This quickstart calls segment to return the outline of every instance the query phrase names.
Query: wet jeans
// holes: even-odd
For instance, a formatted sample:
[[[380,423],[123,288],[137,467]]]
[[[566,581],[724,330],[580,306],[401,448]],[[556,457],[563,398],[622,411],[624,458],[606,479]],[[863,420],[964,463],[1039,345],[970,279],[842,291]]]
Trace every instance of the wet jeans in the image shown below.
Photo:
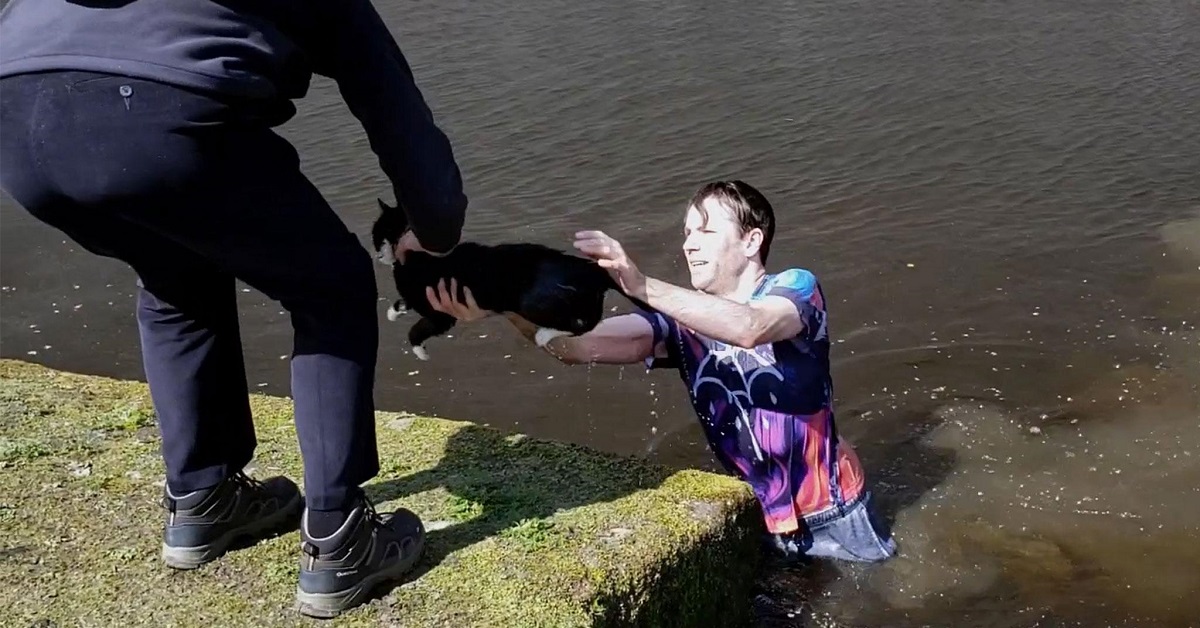
[[[891,557],[897,552],[897,546],[889,531],[885,529],[872,509],[870,492],[865,491],[861,497],[845,504],[840,510],[835,508],[806,520],[800,531],[783,535],[771,535],[775,550],[790,558],[808,557],[813,558],[826,558],[859,562],[881,562]]]
[[[237,311],[235,278],[279,302],[290,313],[294,334],[291,380],[308,507],[316,509],[338,509],[354,488],[378,473],[372,393],[379,333],[374,272],[370,255],[301,172],[295,148],[240,106],[154,82],[82,72],[51,72],[10,77],[0,82],[0,185],[25,209],[93,253],[125,261],[138,275],[137,317],[146,376],[158,416],[168,485],[176,495],[210,486],[249,463],[257,443],[249,405]]]

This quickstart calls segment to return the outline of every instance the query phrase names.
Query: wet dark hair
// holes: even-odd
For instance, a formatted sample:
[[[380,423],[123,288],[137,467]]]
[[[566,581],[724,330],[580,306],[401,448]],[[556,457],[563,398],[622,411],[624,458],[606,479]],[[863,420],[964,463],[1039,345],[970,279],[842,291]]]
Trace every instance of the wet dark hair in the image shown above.
[[[755,228],[761,229],[764,235],[759,254],[761,263],[766,263],[775,229],[775,218],[772,206],[763,194],[751,185],[740,180],[721,180],[705,184],[693,195],[689,206],[696,208],[707,223],[708,217],[702,202],[713,196],[723,205],[730,209],[744,234]]]

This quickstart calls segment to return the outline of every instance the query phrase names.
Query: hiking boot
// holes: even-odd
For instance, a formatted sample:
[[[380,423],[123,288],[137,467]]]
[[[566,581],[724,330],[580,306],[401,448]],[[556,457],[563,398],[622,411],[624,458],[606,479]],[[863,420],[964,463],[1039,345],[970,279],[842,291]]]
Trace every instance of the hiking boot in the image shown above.
[[[375,587],[386,582],[400,580],[418,561],[424,548],[426,534],[423,523],[415,513],[403,508],[387,515],[380,516],[365,496],[360,496],[342,526],[329,537],[312,538],[308,531],[308,514],[306,510],[301,526],[302,552],[297,597],[298,612],[312,617],[331,618],[365,601]]]
[[[235,542],[245,540],[258,541],[284,529],[293,529],[304,505],[300,491],[295,483],[284,477],[274,477],[260,482],[239,471],[214,487],[181,496],[174,496],[164,488],[163,505],[168,511],[163,537],[162,558],[168,566],[178,569],[194,569],[219,557]]]

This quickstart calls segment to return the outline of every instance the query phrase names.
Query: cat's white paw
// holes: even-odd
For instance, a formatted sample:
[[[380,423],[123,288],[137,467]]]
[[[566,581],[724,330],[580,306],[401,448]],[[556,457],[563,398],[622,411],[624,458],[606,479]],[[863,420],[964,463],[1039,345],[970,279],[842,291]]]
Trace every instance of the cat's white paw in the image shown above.
[[[549,328],[539,328],[535,335],[535,342],[539,347],[543,347],[555,338],[563,336],[570,336],[570,333]]]
[[[377,250],[377,260],[382,264],[390,266],[396,262],[392,245],[388,242],[385,241],[383,245]]]
[[[395,322],[400,316],[404,314],[406,310],[400,309],[394,304],[388,308],[386,315],[389,321]]]
[[[420,360],[425,361],[429,360],[429,356],[427,351],[423,347],[419,346],[414,346],[412,349],[413,354]]]

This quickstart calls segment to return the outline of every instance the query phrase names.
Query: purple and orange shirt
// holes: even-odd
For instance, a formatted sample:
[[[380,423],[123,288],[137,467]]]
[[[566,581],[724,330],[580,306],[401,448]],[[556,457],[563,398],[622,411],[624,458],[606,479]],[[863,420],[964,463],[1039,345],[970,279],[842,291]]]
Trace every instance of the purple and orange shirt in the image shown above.
[[[804,330],[795,337],[747,349],[714,340],[685,327],[659,312],[637,311],[653,326],[655,347],[665,349],[667,359],[647,359],[648,368],[676,367],[685,383],[711,449],[726,470],[750,483],[761,504],[769,532],[784,533],[796,530],[803,519],[826,512],[838,502],[853,502],[863,491],[864,475],[854,448],[836,435],[832,399],[827,315],[822,291],[815,276],[807,270],[792,268],[763,278],[750,300],[779,295],[793,302],[804,323]]]

